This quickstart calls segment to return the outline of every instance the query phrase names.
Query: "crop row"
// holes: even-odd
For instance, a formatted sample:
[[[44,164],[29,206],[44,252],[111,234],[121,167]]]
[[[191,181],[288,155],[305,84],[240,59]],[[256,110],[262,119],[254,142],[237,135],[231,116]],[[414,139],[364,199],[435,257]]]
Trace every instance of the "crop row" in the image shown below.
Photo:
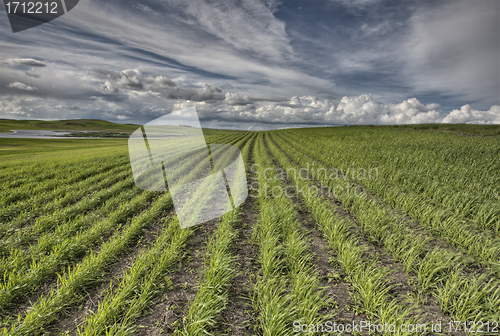
[[[50,159],[39,160],[20,166],[18,162],[8,163],[2,167],[0,199],[10,202],[29,198],[54,188],[68,187],[74,183],[106,171],[115,167],[124,165],[129,161],[129,157],[126,151],[126,146],[115,146],[95,154],[95,151],[90,158],[73,157],[69,156],[63,159],[59,157]],[[234,135],[226,134],[214,135],[206,137],[208,143],[222,143],[235,137]],[[56,181],[62,182],[59,185]]]
[[[203,274],[197,289],[196,297],[191,303],[185,319],[187,321],[180,331],[185,335],[194,336],[210,334],[216,324],[216,318],[226,307],[228,299],[227,288],[230,282],[236,275],[234,264],[236,259],[231,250],[238,232],[235,226],[239,221],[240,213],[240,207],[224,215],[218,224],[217,229],[209,240],[207,244]],[[255,136],[246,136],[241,140],[234,144],[241,148],[241,153],[245,162],[248,162],[250,148],[254,140]],[[238,191],[232,190],[233,194]]]
[[[61,200],[57,200],[48,204],[43,204],[43,198],[33,200],[34,206],[24,212],[24,216],[17,217],[1,229],[8,232],[13,230],[17,234],[9,240],[4,240],[0,246],[0,251],[4,251],[4,254],[16,244],[21,245],[27,242],[38,234],[46,231],[66,221],[83,214],[101,204],[117,192],[126,187],[128,188],[133,182],[128,180],[110,189],[100,190],[108,187],[112,184],[130,175],[130,171],[127,165],[125,168],[118,168],[111,171],[105,175],[105,179],[97,183],[99,175],[94,178],[89,179],[72,188],[70,193],[66,190],[67,195]],[[38,215],[62,208],[71,201],[77,199],[83,195],[89,195],[74,205],[55,212],[50,215],[37,218],[34,225],[27,230],[16,230],[21,226]],[[199,158],[195,157],[187,164],[190,167],[199,165]],[[12,215],[14,211],[5,211]],[[50,197],[46,197],[45,200],[50,199]],[[15,209],[20,210],[17,206]]]
[[[108,161],[111,156],[117,161],[127,162],[128,157],[126,154],[126,147],[113,147],[99,152],[94,151],[91,157],[73,156],[70,155],[49,157],[32,161],[25,161],[20,165],[18,161],[11,162],[7,162],[5,167],[2,169],[4,173],[0,181],[5,191],[12,190],[19,187],[30,186],[35,186],[39,183],[44,183],[52,179],[64,179],[69,178],[68,182],[80,178],[79,174],[75,174],[75,172],[87,173],[93,175],[92,170],[106,169],[110,164],[114,165]]]
[[[360,183],[366,190],[372,192],[390,205],[402,210],[413,219],[429,229],[434,235],[442,238],[450,244],[466,253],[482,266],[486,268],[491,268],[500,278],[500,238],[495,237],[489,230],[480,230],[475,223],[454,212],[423,202],[419,195],[407,193],[397,186],[389,186],[383,179],[367,178],[360,179],[355,177],[354,182]],[[310,166],[314,160],[319,160],[317,169],[321,167],[328,170],[330,165],[342,163],[338,161],[334,161],[328,156],[329,148],[321,152],[312,148],[319,148],[319,144],[315,146],[310,143],[309,147],[305,148],[297,143],[297,141],[286,138],[288,144],[296,144],[288,150],[294,151],[301,147],[310,158]],[[339,184],[340,179],[332,179],[326,174],[321,174],[326,183],[334,183]]]
[[[51,195],[51,191],[57,190],[58,193],[53,194],[59,195],[66,191],[73,189],[73,184],[82,181],[89,179],[93,176],[101,174],[122,166],[127,163],[127,158],[123,157],[116,157],[111,162],[102,160],[95,160],[88,163],[79,163],[86,169],[77,169],[77,167],[72,166],[57,170],[49,170],[40,181],[27,182],[17,185],[19,181],[13,178],[11,183],[16,185],[5,185],[0,194],[0,205],[3,208],[13,203],[32,198],[42,194]]]
[[[109,199],[124,190],[130,189],[133,185],[133,179],[123,179],[129,175],[125,172],[114,176],[111,176],[97,184],[98,189],[92,190],[94,186],[88,185],[90,194],[74,204],[53,212],[36,218],[32,218],[33,224],[18,229],[8,236],[4,237],[1,243],[0,248],[2,255],[7,255],[14,248],[23,246],[27,244],[32,243],[38,239],[40,235],[51,233],[56,228],[66,223],[66,222],[75,220],[79,216],[84,215],[94,210],[103,204]],[[15,227],[19,227],[21,220],[14,220],[6,225]]]
[[[126,225],[122,231],[116,231],[112,238],[101,246],[99,253],[91,253],[77,265],[58,276],[58,285],[50,293],[39,298],[35,304],[24,314],[20,314],[17,321],[10,328],[6,326],[2,330],[4,335],[38,335],[43,334],[43,328],[55,320],[62,310],[69,306],[82,301],[86,297],[82,294],[86,287],[97,282],[110,264],[116,260],[137,237],[141,235],[144,229],[160,218],[172,207],[171,196],[167,193],[155,202],[150,209],[133,218],[130,224]],[[147,203],[147,199],[141,199],[138,203],[142,204]],[[42,267],[49,262],[41,263]],[[95,225],[91,230],[94,231]]]
[[[420,322],[416,315],[418,307],[400,301],[391,295],[392,287],[389,283],[392,270],[386,267],[382,266],[377,256],[368,254],[369,247],[362,242],[359,237],[354,234],[356,223],[348,217],[344,216],[332,202],[322,197],[311,197],[306,193],[298,193],[310,211],[324,237],[327,241],[330,248],[335,252],[337,260],[347,275],[347,279],[355,291],[354,298],[361,306],[364,314],[371,320],[381,324],[394,325],[395,329],[394,335],[402,335],[413,334],[409,332],[404,332],[399,329],[403,325],[414,325]],[[277,160],[283,169],[295,169],[299,166],[295,165],[269,140],[267,143],[272,156]],[[294,183],[298,189],[308,190],[314,183],[290,174],[290,183]]]
[[[117,191],[116,195],[107,200],[104,205],[93,212],[89,214],[82,214],[57,226],[54,232],[49,232],[38,238],[37,243],[31,245],[26,249],[19,248],[10,250],[10,256],[0,259],[0,273],[4,275],[4,279],[8,281],[8,274],[24,274],[42,258],[44,258],[60,245],[65,244],[71,241],[73,236],[86,230],[96,223],[102,220],[115,211],[115,210],[138,194],[138,190],[126,190],[122,191]],[[73,253],[73,257],[78,256]]]
[[[160,290],[164,290],[169,283],[169,278],[168,274],[184,255],[185,243],[192,233],[191,229],[180,229],[179,223],[175,217],[168,221],[161,233],[151,245],[141,251],[129,270],[125,271],[119,282],[105,294],[95,313],[87,317],[78,329],[79,335],[129,335],[134,333],[137,327],[132,323],[144,310],[150,301]]]
[[[402,210],[409,216],[431,230],[433,234],[445,240],[453,246],[461,250],[466,253],[482,266],[486,268],[491,268],[500,277],[500,237],[496,237],[494,233],[488,229],[481,230],[478,223],[468,220],[461,215],[454,212],[425,202],[415,193],[407,193],[397,186],[390,186],[382,179],[363,179],[355,178],[354,181],[359,183],[369,191],[373,193],[389,204],[397,208]],[[311,144],[308,148],[304,148],[304,152],[309,156],[315,160],[319,160],[324,168],[328,169],[328,165],[340,164],[340,161],[333,161],[328,155],[329,150],[325,149],[321,154],[311,149],[315,146]],[[290,150],[295,150],[302,147],[298,145],[296,140],[287,139],[290,145],[295,144]]]
[[[3,311],[8,311],[13,303],[19,303],[19,300],[34,292],[43,282],[52,277],[67,264],[92,250],[93,246],[112,232],[119,228],[121,223],[141,208],[143,204],[147,204],[157,194],[148,192],[132,201],[132,207],[126,204],[119,205],[134,195],[126,191],[133,183],[127,179],[119,183],[109,191],[112,195],[120,192],[120,188],[116,189],[120,185],[126,187],[122,193],[107,200],[98,201],[103,197],[89,199],[104,205],[87,214],[83,211],[77,211],[73,216],[69,216],[64,219],[54,221],[55,234],[48,233],[39,238],[37,245],[32,246],[28,249],[30,253],[28,258],[20,250],[13,254],[13,262],[9,264],[2,264],[9,270],[5,274],[6,278],[0,296]],[[59,311],[58,304],[44,302],[42,297],[40,305],[30,309],[45,309]],[[19,315],[18,324],[21,330],[30,322],[30,312],[23,318]],[[79,270],[88,258],[98,257],[109,242],[100,247],[100,252],[97,257],[92,253],[85,258],[83,262],[75,266],[75,270]],[[200,165],[200,161],[192,163],[195,167],[186,178],[195,174]],[[68,269],[67,275],[60,275],[60,280],[64,277],[73,278],[73,270]],[[118,209],[114,211],[107,218],[101,217],[118,205]],[[250,134],[244,134],[236,139],[226,139],[234,142]],[[28,267],[23,274],[18,272],[24,267]],[[6,326],[10,318],[3,322]],[[136,194],[137,190],[133,188],[132,193]],[[34,324],[46,324],[39,321]],[[69,210],[65,209],[61,213],[65,213]],[[47,306],[51,308],[39,308]],[[40,232],[44,230],[34,230]],[[114,237],[118,237],[117,232]],[[28,325],[28,330],[32,330]]]
[[[294,137],[322,143],[331,152],[335,148],[334,156],[342,157],[342,161],[359,163],[365,159],[377,161],[379,167],[388,173],[384,178],[394,179],[403,184],[409,181],[437,184],[444,187],[450,187],[453,194],[467,192],[473,195],[495,200],[500,200],[500,191],[499,187],[500,177],[499,163],[496,159],[500,153],[500,143],[498,137],[481,138],[442,134],[430,134],[402,131],[396,132],[367,127],[355,129],[338,128],[332,129],[298,130]],[[286,131],[281,134],[291,133]]]
[[[40,285],[60,272],[72,261],[87,253],[91,252],[91,248],[115,231],[132,215],[138,211],[145,208],[156,195],[155,193],[145,192],[129,201],[122,204],[114,211],[104,218],[93,224],[91,228],[85,231],[82,231],[73,236],[62,240],[53,246],[49,254],[43,254],[37,258],[38,259],[29,265],[29,271],[23,273],[11,272],[4,274],[4,281],[1,285],[0,290],[0,311],[10,309],[22,297],[37,289]],[[133,192],[132,190],[129,195],[123,195],[129,198]]]
[[[102,192],[101,189],[106,188],[115,183],[126,176],[130,169],[119,167],[105,173],[96,175],[88,179],[72,185],[72,189],[64,190],[56,190],[39,195],[29,200],[18,202],[1,210],[0,217],[4,224],[0,231],[2,235],[9,235],[15,232],[20,228],[34,221],[39,216],[59,210],[72,204],[84,197],[88,198],[98,192]]]
[[[457,147],[453,152],[459,151],[473,153],[474,160],[462,155],[452,161],[448,159],[444,161],[441,157],[434,157],[438,153],[442,153],[449,144],[439,144],[440,148],[428,148],[429,144],[425,143],[421,144],[421,148],[415,148],[416,144],[408,144],[402,140],[395,140],[394,144],[403,148],[381,148],[377,147],[374,153],[370,146],[357,143],[355,148],[349,141],[341,141],[335,139],[303,137],[289,137],[281,133],[289,140],[301,147],[306,143],[313,143],[316,148],[320,143],[323,150],[314,155],[336,163],[335,168],[354,173],[355,179],[358,174],[357,168],[376,168],[379,180],[363,178],[365,183],[376,183],[382,180],[384,185],[380,190],[397,189],[396,193],[403,192],[424,201],[430,205],[454,213],[456,217],[462,217],[477,229],[486,230],[491,230],[494,235],[500,236],[500,190],[492,190],[500,184],[499,168],[497,160],[487,158],[494,154],[494,149],[486,147],[487,143],[482,146],[479,154],[489,150],[489,155],[483,154],[478,156],[475,150],[468,148],[474,144],[464,144],[456,143],[457,139],[450,143]]]
[[[258,246],[260,252],[259,259],[262,271],[253,284],[254,294],[251,302],[257,315],[258,329],[265,335],[289,335],[293,321],[299,321],[303,323],[318,323],[329,317],[319,315],[319,311],[332,303],[328,298],[324,297],[313,261],[313,255],[308,251],[309,246],[297,218],[297,214],[292,202],[287,197],[273,197],[268,193],[261,191],[258,196],[259,212],[259,219],[251,236]],[[274,166],[266,152],[263,137],[259,136],[254,150],[255,156],[255,162],[258,168],[260,186],[267,182],[271,184],[271,189],[280,185],[279,180],[265,181],[262,171]]]
[[[166,230],[160,236],[152,249],[142,254],[134,261],[131,269],[122,277],[115,290],[110,290],[100,303],[96,313],[88,317],[79,329],[79,333],[83,335],[100,335],[104,333],[108,335],[128,335],[133,334],[137,326],[133,324],[135,318],[139,316],[156,293],[170,283],[164,276],[171,270],[172,266],[182,258],[186,241],[194,231],[189,228],[181,230],[177,218],[174,218]],[[237,212],[230,212],[223,217],[214,239],[209,246],[210,254],[210,262],[205,270],[204,282],[200,283],[200,287],[188,314],[186,329],[194,328],[198,330],[205,328],[216,315],[214,311],[218,305],[211,305],[204,299],[210,299],[220,304],[223,299],[223,291],[227,283],[223,281],[231,270],[229,264],[233,261],[227,253],[234,235],[232,227],[237,219]],[[241,144],[246,142],[247,135],[227,140],[231,143]],[[218,291],[217,295],[202,295],[205,294],[214,294],[213,291]],[[201,311],[195,308],[202,306]],[[199,313],[203,316],[200,320]]]
[[[146,192],[140,197],[133,199],[131,207],[125,203],[107,217],[100,220],[92,225],[89,230],[81,230],[77,235],[71,236],[66,229],[79,223],[68,217],[66,224],[61,220],[50,221],[62,227],[57,231],[62,235],[58,237],[50,237],[50,244],[45,244],[47,237],[42,237],[40,248],[33,249],[41,254],[33,254],[33,259],[20,257],[21,251],[13,252],[13,260],[5,260],[6,264],[10,261],[10,272],[4,273],[4,282],[0,291],[0,309],[4,309],[21,296],[36,289],[46,278],[52,276],[57,272],[68,262],[88,252],[102,237],[116,229],[118,224],[136,211],[154,197],[154,193]],[[121,182],[113,189],[101,191],[111,195],[125,188],[133,185],[133,181],[128,179]],[[195,175],[203,166],[198,160],[194,169],[184,178],[188,179]],[[29,266],[29,273],[20,273],[15,271]],[[88,198],[87,202],[93,203],[100,202],[100,198]],[[63,215],[68,210],[62,210]],[[126,193],[124,197],[131,197]],[[82,212],[78,210],[75,214]],[[136,193],[135,189],[132,193]]]
[[[498,281],[490,278],[487,274],[476,274],[468,269],[468,261],[461,255],[449,250],[433,246],[430,241],[423,233],[418,234],[404,222],[394,217],[390,210],[380,206],[376,200],[365,197],[358,197],[353,193],[344,193],[338,196],[332,195],[342,204],[343,208],[356,218],[362,230],[369,236],[370,240],[381,245],[387,252],[404,265],[406,272],[416,277],[419,287],[434,296],[444,313],[448,313],[457,320],[466,321],[499,320],[498,306],[500,306],[500,289]],[[289,143],[279,139],[278,144],[296,163],[285,157],[284,153],[276,155],[288,166],[298,168],[314,162],[318,168],[324,167],[319,161],[315,161],[310,157],[291,147]],[[336,188],[345,188],[345,182],[326,178],[321,181],[332,190]],[[310,183],[305,180],[297,179],[298,182],[304,181]]]

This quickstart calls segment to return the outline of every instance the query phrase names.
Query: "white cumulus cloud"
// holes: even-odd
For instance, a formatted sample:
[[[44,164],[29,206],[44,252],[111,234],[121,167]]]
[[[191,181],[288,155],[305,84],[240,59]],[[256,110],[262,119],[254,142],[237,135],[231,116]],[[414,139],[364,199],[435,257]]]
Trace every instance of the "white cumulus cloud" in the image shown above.
[[[462,106],[460,110],[454,110],[449,113],[442,121],[444,123],[466,123],[489,124],[500,124],[500,105],[492,106],[489,110],[485,111],[478,110],[474,109],[468,104],[463,106]]]
[[[467,104],[454,111],[444,111],[439,104],[424,104],[416,98],[411,98],[398,103],[390,104],[378,101],[374,96],[367,94],[352,96],[345,96],[339,100],[332,98],[321,99],[313,95],[295,95],[288,99],[256,96],[237,90],[228,84],[219,86],[190,79],[184,76],[172,79],[162,75],[138,69],[128,69],[116,71],[98,69],[82,76],[74,77],[72,85],[82,88],[82,93],[73,93],[64,89],[70,78],[54,77],[48,69],[43,75],[43,80],[22,74],[24,83],[5,72],[3,87],[8,88],[3,96],[2,117],[33,117],[43,119],[102,118],[110,121],[144,123],[161,116],[191,106],[196,106],[203,125],[212,127],[266,129],[303,126],[368,124],[377,125],[431,123],[466,123],[489,124],[500,123],[500,105],[495,105],[487,110],[478,110]]]
[[[8,85],[7,86],[7,87],[12,88],[21,89],[19,90],[33,91],[37,90],[37,88],[17,81],[15,82],[13,82]]]

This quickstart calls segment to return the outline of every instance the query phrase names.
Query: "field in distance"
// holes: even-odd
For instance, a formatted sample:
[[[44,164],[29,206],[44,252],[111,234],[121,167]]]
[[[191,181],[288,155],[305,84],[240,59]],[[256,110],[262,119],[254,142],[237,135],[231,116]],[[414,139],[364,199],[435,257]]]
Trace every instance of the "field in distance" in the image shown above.
[[[122,124],[110,122],[105,120],[93,119],[82,119],[60,120],[51,121],[31,120],[22,120],[0,119],[0,132],[9,132],[13,129],[26,130],[53,130],[111,132],[124,132],[131,133],[142,125],[133,124]],[[369,127],[396,128],[414,130],[429,131],[449,133],[458,133],[472,135],[500,135],[500,125],[484,125],[462,124],[419,124],[417,125],[372,126]]]
[[[34,120],[22,120],[0,119],[0,132],[10,132],[10,130],[36,130],[81,131],[112,132],[124,132],[131,133],[137,129],[141,125],[127,124],[123,124],[113,123],[108,121],[95,119],[85,119],[63,120],[48,121]]]
[[[241,206],[220,218],[186,229],[180,228],[170,193],[138,190],[133,179],[126,139],[0,139],[0,335],[247,335],[290,336],[302,331],[312,335],[335,334],[352,327],[364,334],[397,335],[435,335],[439,324],[443,335],[496,334],[500,326],[500,147],[499,125],[488,126],[466,125],[409,125],[401,126],[361,126],[291,129],[261,132],[204,130],[208,144],[224,143],[239,147],[245,162],[249,196]],[[177,174],[179,179],[196,176],[207,162],[180,153],[179,159],[193,170]],[[131,133],[138,125],[124,125]]]

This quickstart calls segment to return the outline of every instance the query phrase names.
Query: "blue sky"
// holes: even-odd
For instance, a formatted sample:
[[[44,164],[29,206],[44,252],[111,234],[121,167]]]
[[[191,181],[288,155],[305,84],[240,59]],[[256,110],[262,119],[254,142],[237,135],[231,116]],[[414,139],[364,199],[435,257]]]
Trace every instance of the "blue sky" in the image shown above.
[[[56,20],[22,32],[12,33],[5,10],[0,11],[0,117],[20,119],[55,119],[96,118],[119,122],[144,123],[176,110],[195,105],[205,127],[261,129],[315,125],[358,124],[385,124],[445,122],[500,123],[500,2],[496,0],[422,1],[345,0],[303,1],[245,0],[233,1],[211,0],[150,0],[144,1],[82,0],[74,9]]]

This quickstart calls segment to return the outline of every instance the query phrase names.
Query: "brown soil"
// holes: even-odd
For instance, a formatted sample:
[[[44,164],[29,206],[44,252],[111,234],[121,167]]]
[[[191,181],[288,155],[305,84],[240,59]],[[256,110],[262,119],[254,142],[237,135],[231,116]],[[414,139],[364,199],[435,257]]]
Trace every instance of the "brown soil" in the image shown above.
[[[257,215],[253,198],[249,197],[243,205],[241,220],[237,241],[233,248],[233,255],[237,257],[235,266],[237,274],[230,284],[228,291],[228,304],[218,319],[220,329],[231,335],[254,335],[253,324],[255,318],[253,309],[251,306],[251,296],[252,294],[251,281],[255,281],[255,275],[258,274],[260,267],[257,258],[257,254],[256,247],[249,243],[253,228],[253,224],[257,221]]]
[[[225,330],[228,334],[240,336],[247,335],[255,335],[253,328],[255,320],[255,313],[251,305],[251,296],[252,294],[251,281],[255,281],[255,277],[258,273],[260,268],[257,248],[250,241],[254,225],[258,219],[258,215],[257,206],[255,200],[255,194],[249,193],[248,197],[242,207],[241,218],[239,226],[239,234],[235,244],[233,246],[233,254],[237,258],[235,263],[237,275],[232,281],[228,290],[228,304],[218,320],[220,326],[220,330]],[[255,140],[253,138],[250,148],[250,156],[248,162],[253,163],[253,151]],[[249,174],[248,178],[253,178]],[[248,173],[250,171],[247,166]]]

